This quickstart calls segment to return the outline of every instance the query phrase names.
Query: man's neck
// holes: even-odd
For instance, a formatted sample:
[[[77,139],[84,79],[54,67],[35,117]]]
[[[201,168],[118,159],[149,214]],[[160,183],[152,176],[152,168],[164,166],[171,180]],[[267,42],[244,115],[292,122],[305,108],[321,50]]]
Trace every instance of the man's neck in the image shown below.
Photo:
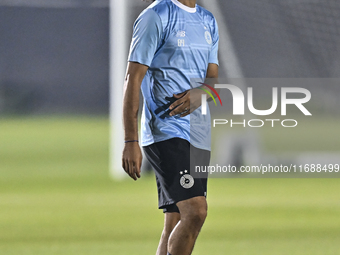
[[[187,7],[194,8],[196,5],[196,0],[177,0],[180,2],[184,5],[189,6]]]

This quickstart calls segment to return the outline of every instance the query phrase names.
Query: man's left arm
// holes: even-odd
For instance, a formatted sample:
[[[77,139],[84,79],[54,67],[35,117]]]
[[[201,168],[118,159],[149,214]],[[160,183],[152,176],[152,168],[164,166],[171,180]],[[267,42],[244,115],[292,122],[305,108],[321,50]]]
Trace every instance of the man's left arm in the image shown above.
[[[209,100],[210,99],[210,95],[205,92],[201,89],[199,89],[204,87],[205,90],[209,90],[209,92],[213,92],[210,89],[203,85],[201,87],[188,90],[179,94],[174,94],[173,96],[177,99],[174,103],[170,105],[169,109],[172,110],[169,115],[174,116],[178,114],[182,114],[179,116],[184,117],[188,115],[198,108],[201,104],[201,98],[202,94],[207,94],[207,99]],[[218,65],[216,64],[210,63],[208,66],[206,78],[209,79],[216,79],[216,81],[217,81],[218,75]],[[213,82],[215,84],[216,82]]]

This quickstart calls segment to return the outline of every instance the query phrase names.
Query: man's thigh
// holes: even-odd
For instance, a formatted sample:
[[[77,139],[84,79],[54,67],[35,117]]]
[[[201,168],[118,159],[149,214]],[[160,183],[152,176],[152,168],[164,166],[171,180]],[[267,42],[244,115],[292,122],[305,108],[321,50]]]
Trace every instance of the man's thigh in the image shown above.
[[[145,153],[155,172],[158,190],[159,208],[164,210],[164,212],[179,212],[178,208],[176,205],[177,202],[200,196],[206,196],[207,188],[207,178],[198,178],[194,179],[190,173],[190,169],[192,162],[190,159],[195,158],[197,165],[208,165],[210,158],[210,151],[202,150],[191,146],[189,142],[183,139],[177,138],[167,140],[144,147]]]

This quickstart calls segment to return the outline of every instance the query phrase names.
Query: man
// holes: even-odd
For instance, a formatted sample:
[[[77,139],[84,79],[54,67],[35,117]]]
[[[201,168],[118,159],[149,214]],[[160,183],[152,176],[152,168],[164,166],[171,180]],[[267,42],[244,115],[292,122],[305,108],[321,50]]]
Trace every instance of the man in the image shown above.
[[[208,165],[210,157],[210,124],[204,124],[209,116],[202,116],[200,111],[201,97],[204,91],[198,88],[201,84],[192,83],[191,79],[218,78],[218,60],[217,55],[219,38],[217,24],[212,14],[196,4],[196,0],[157,0],[142,12],[135,22],[125,81],[123,105],[123,118],[125,134],[125,144],[122,161],[124,170],[135,180],[140,177],[140,169],[142,158],[141,150],[139,145],[137,116],[139,108],[139,93],[141,88],[144,99],[141,126],[141,144],[147,157],[155,171],[158,190],[159,208],[163,209],[165,218],[163,233],[157,251],[157,255],[186,255],[191,254],[196,240],[207,214],[206,189],[207,179],[194,179],[190,174],[190,159],[193,154],[194,163],[198,165]],[[202,118],[202,125],[198,125],[193,133],[190,127],[190,117],[197,119]]]

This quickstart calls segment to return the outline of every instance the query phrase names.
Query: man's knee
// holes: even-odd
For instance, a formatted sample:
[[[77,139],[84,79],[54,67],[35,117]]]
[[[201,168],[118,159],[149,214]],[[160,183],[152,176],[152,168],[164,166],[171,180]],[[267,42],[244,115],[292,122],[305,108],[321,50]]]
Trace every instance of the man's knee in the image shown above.
[[[190,223],[195,225],[199,227],[202,226],[207,216],[207,203],[205,197],[195,197],[184,201],[182,201],[177,204],[180,210],[181,218],[181,220],[188,221],[190,221]]]
[[[172,231],[179,221],[180,219],[180,214],[178,213],[165,213],[164,216],[165,216],[164,227],[162,235],[165,237],[168,237]]]
[[[189,215],[188,214],[188,219],[194,224],[199,227],[202,226],[207,216],[207,209],[205,208],[200,208],[194,211]]]

